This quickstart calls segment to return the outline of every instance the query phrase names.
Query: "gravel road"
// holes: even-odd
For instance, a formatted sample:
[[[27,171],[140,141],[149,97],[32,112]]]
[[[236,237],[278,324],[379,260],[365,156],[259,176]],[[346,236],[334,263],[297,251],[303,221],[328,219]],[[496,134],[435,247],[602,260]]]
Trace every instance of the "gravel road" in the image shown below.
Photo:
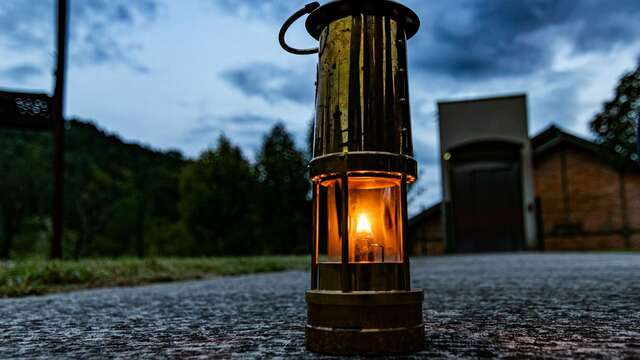
[[[413,285],[425,289],[426,351],[404,358],[467,358],[490,357],[525,358],[640,358],[640,254],[508,254],[504,255],[458,256],[413,259]],[[303,296],[309,277],[305,272],[279,273],[220,278],[212,280],[128,288],[104,289],[19,299],[0,300],[0,358],[275,358],[322,358],[304,351],[304,326],[306,319]]]

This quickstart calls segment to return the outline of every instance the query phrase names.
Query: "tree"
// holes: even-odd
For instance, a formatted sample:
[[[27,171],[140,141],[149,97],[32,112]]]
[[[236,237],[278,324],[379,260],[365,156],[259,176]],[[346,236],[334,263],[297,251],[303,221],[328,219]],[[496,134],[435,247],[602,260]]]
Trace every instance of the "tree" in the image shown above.
[[[67,257],[92,255],[101,256],[144,255],[146,247],[170,255],[179,250],[180,255],[188,255],[177,243],[191,243],[180,219],[178,208],[180,172],[187,162],[177,151],[161,152],[139,145],[126,143],[116,136],[107,133],[90,123],[71,120],[65,122],[66,139],[65,214],[65,238],[63,244]],[[19,255],[34,255],[36,250],[42,257],[47,251],[46,244],[40,242],[50,230],[51,200],[51,148],[51,135],[2,131],[0,137],[0,256]],[[158,238],[165,242],[160,246],[154,246]],[[147,241],[147,233],[153,236]]]
[[[0,139],[0,212],[2,216],[2,246],[0,246],[0,259],[6,259],[10,257],[15,237],[19,233],[22,222],[28,217],[43,214],[46,207],[46,200],[50,199],[51,188],[49,139],[40,134],[22,134],[21,133],[3,133]]]
[[[138,257],[144,257],[147,244],[145,237],[147,227],[152,226],[156,220],[161,223],[180,221],[176,205],[179,200],[179,175],[184,162],[180,154],[169,153],[163,156],[163,161],[153,161],[147,156],[138,155],[133,158],[134,164],[131,179],[131,189],[127,194],[135,208],[130,213],[135,213],[135,224],[133,232],[135,236],[135,252]]]
[[[627,159],[636,161],[639,159],[638,146],[638,123],[640,111],[640,64],[637,69],[624,75],[619,82],[616,89],[614,99],[604,104],[602,112],[595,117],[591,123],[591,128],[597,137],[597,141],[617,154],[623,159]]]
[[[140,145],[125,143],[116,136],[106,133],[90,123],[72,120],[67,123],[67,162],[65,219],[68,237],[76,244],[70,250],[76,256],[96,255],[101,256],[144,255],[146,247],[153,247],[145,238],[146,230],[158,223],[165,227],[171,227],[181,219],[177,207],[179,196],[178,186],[180,173],[186,162],[179,153],[155,151]],[[184,239],[176,239],[179,243],[189,241]]]
[[[126,185],[119,179],[109,174],[93,164],[91,164],[84,169],[86,172],[83,177],[83,183],[81,186],[81,190],[78,195],[74,200],[74,204],[75,216],[77,216],[80,222],[80,235],[77,240],[74,251],[74,258],[78,258],[88,256],[92,249],[93,241],[98,233],[102,231],[114,213],[114,203],[125,193]]]
[[[196,162],[186,166],[182,173],[180,181],[180,190],[181,198],[179,206],[183,219],[197,247],[192,252],[197,255],[212,255],[227,254],[238,255],[255,254],[257,250],[256,244],[259,240],[256,236],[254,204],[255,188],[255,175],[249,163],[243,156],[239,148],[231,144],[227,137],[221,136],[216,149],[204,152]]]
[[[307,178],[307,164],[304,153],[296,149],[293,139],[282,124],[277,124],[266,137],[257,158],[256,168],[260,190],[258,194],[258,203],[260,226],[260,237],[264,243],[264,251],[270,253],[300,253],[307,252],[310,235],[310,203],[308,199],[309,185]]]

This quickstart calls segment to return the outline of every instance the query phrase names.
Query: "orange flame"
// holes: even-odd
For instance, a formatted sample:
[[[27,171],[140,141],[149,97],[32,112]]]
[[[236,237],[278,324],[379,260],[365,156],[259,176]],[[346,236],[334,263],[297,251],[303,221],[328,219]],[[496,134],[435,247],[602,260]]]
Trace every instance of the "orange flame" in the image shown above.
[[[372,232],[371,226],[365,214],[361,214],[359,217],[356,228],[356,233],[365,234],[370,234],[371,236]]]

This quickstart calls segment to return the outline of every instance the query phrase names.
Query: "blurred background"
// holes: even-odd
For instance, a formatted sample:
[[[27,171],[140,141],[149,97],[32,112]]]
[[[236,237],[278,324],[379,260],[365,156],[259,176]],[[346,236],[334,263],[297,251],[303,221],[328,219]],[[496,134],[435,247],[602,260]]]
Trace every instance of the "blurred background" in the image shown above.
[[[69,0],[69,49],[65,109],[66,158],[63,254],[65,258],[100,257],[307,254],[310,241],[310,203],[307,167],[313,114],[316,56],[296,57],[283,52],[276,41],[281,22],[306,2],[271,0]],[[640,5],[639,1],[483,0],[406,1],[424,22],[419,34],[409,42],[411,98],[414,142],[421,178],[411,191],[412,240],[415,254],[533,249],[639,249],[640,183],[637,179],[637,125],[639,107]],[[47,133],[3,129],[0,133],[0,259],[47,258],[52,234],[52,136]],[[5,0],[0,3],[0,90],[53,93],[55,61],[55,2],[51,0]],[[288,42],[310,48],[315,43],[297,23]],[[507,139],[519,147],[512,151],[494,143]],[[481,210],[463,210],[487,203],[504,204]],[[476,124],[485,124],[496,131],[479,134]],[[523,216],[500,223],[514,209]],[[490,219],[467,221],[481,214],[494,214]],[[508,226],[509,233],[486,230]],[[490,163],[494,172],[477,172]],[[515,181],[511,190],[500,181]],[[479,239],[494,246],[476,246]],[[462,148],[475,142],[487,146]]]

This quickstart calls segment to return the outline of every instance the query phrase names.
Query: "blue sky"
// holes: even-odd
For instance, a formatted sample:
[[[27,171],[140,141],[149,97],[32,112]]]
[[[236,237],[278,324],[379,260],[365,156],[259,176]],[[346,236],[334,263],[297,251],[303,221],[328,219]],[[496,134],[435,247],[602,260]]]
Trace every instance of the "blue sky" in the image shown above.
[[[71,29],[66,116],[90,120],[127,140],[146,144],[159,149],[178,149],[192,157],[213,144],[222,131],[234,140],[251,159],[267,130],[281,120],[303,148],[306,129],[313,113],[315,57],[287,55],[277,44],[277,32],[282,21],[306,1],[285,0],[70,0],[70,23]],[[637,65],[640,54],[640,0],[484,0],[405,0],[424,21],[420,33],[409,42],[411,98],[415,148],[422,169],[421,192],[412,204],[412,213],[440,199],[440,179],[437,149],[436,101],[521,93],[529,95],[530,134],[534,134],[553,123],[588,137],[587,123],[611,95],[619,76]],[[51,91],[54,57],[53,0],[1,0],[0,5],[0,88]],[[298,25],[289,36],[291,43],[310,48],[314,43]]]

